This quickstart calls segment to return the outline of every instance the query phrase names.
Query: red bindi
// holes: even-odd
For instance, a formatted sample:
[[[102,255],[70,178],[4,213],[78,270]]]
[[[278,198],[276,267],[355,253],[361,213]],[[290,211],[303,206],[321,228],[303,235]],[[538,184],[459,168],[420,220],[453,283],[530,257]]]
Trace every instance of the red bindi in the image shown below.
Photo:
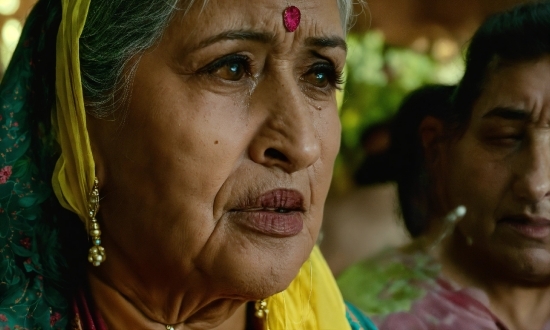
[[[300,11],[297,7],[293,6],[289,6],[284,10],[283,15],[283,19],[284,25],[287,31],[290,32],[294,32],[298,27],[300,23],[301,16],[301,12]]]

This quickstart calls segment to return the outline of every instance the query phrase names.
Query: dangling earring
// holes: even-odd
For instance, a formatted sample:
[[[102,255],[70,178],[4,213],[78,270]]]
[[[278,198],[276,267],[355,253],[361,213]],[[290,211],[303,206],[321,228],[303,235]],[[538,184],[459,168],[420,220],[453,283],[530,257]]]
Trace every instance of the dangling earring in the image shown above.
[[[89,234],[91,237],[93,246],[89,249],[88,260],[91,263],[95,266],[99,266],[102,262],[106,260],[106,257],[104,249],[101,245],[101,240],[100,236],[101,234],[100,227],[97,221],[96,216],[99,206],[99,198],[98,181],[97,176],[94,180],[94,184],[91,192],[89,198],[89,214],[91,222],[89,228]]]
[[[255,316],[258,318],[263,318],[268,316],[266,315],[270,312],[269,311],[267,307],[267,303],[264,298],[255,302]]]

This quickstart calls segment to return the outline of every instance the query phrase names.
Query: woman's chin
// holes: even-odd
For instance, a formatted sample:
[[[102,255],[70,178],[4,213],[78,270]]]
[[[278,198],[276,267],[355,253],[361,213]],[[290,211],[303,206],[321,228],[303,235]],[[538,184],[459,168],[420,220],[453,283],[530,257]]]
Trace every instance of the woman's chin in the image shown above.
[[[494,270],[501,275],[498,275],[500,277],[504,274],[511,279],[525,283],[525,285],[545,285],[550,284],[550,250],[544,247],[538,246],[522,246],[524,247],[504,248],[497,250],[497,256],[489,257],[493,262],[497,260],[499,265]]]
[[[526,281],[535,284],[539,284],[543,283],[546,285],[550,283],[550,251],[546,249],[533,247],[531,248],[523,248],[516,258],[518,259],[518,275]]]
[[[216,278],[215,282],[224,286],[225,288],[233,290],[233,293],[245,297],[250,300],[263,299],[282,291],[286,289],[298,274],[302,266],[309,256],[314,244],[295,244],[299,242],[288,242],[286,249],[276,248],[266,249],[266,247],[255,247],[238,252],[234,250],[225,249],[219,259],[221,262],[216,264],[212,272]]]
[[[230,296],[236,296],[241,299],[251,301],[264,299],[274,295],[287,289],[298,273],[299,269],[294,272],[288,272],[285,274],[269,274],[269,272],[262,274],[257,273],[247,278],[240,277],[226,278],[223,286],[225,290],[231,292]]]

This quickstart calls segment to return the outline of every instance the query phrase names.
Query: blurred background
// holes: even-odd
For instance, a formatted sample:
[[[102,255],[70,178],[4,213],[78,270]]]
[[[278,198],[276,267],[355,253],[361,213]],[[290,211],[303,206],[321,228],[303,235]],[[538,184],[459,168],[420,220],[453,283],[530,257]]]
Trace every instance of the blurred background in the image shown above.
[[[366,7],[356,6],[356,21],[348,39],[349,50],[345,85],[338,95],[343,132],[341,150],[335,166],[333,183],[326,206],[321,242],[321,247],[333,271],[337,274],[350,264],[373,255],[382,249],[407,243],[408,238],[401,224],[392,174],[387,171],[388,165],[384,153],[391,143],[388,127],[404,96],[413,90],[429,83],[456,84],[463,73],[463,51],[468,40],[482,21],[492,13],[506,9],[528,0],[368,0]],[[19,38],[24,20],[36,0],[0,0],[0,76],[4,72]]]
[[[0,73],[2,75],[9,61],[14,50],[22,30],[22,25],[25,19],[36,0],[0,0],[0,25],[1,29],[0,48]]]
[[[343,130],[341,154],[336,168],[332,194],[345,193],[353,184],[353,174],[365,156],[361,144],[361,137],[366,128],[389,119],[395,112],[404,96],[411,91],[427,83],[455,84],[459,80],[463,71],[463,51],[469,39],[483,20],[492,13],[507,9],[526,0],[463,0],[459,1],[437,0],[368,0],[366,8],[356,7],[357,16],[356,22],[348,41],[349,45],[347,78],[341,111]]]

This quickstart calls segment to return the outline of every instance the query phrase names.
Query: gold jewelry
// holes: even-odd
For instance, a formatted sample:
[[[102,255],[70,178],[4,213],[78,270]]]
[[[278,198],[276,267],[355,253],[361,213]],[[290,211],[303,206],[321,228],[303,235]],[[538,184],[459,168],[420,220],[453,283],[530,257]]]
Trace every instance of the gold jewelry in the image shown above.
[[[91,192],[89,198],[89,214],[91,222],[89,228],[89,234],[91,237],[93,246],[89,249],[88,260],[91,263],[95,266],[99,266],[102,262],[106,260],[106,257],[104,249],[101,245],[101,240],[100,236],[101,234],[100,227],[97,221],[96,216],[99,206],[99,198],[98,181],[97,176],[94,180],[94,184]]]
[[[267,307],[267,303],[264,298],[255,302],[255,316],[258,318],[267,318],[269,311]]]

